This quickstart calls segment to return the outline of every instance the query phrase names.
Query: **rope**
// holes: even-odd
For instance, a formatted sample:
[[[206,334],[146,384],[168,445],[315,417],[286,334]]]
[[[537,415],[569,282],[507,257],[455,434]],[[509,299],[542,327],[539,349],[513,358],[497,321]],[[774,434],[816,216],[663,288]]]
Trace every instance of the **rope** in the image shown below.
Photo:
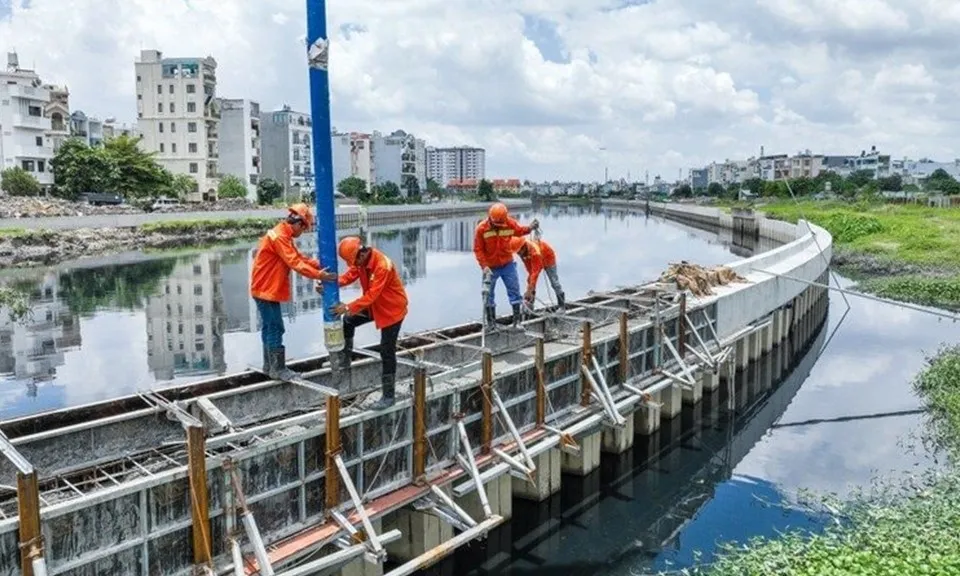
[[[369,483],[365,480],[364,484],[366,489],[361,497],[361,501],[366,500],[367,496],[375,484],[385,465],[387,459],[393,451],[393,447],[396,445],[400,424],[403,420],[401,417],[401,411],[394,412],[396,416],[396,420],[392,437],[387,449],[384,453],[378,468],[373,478]]]

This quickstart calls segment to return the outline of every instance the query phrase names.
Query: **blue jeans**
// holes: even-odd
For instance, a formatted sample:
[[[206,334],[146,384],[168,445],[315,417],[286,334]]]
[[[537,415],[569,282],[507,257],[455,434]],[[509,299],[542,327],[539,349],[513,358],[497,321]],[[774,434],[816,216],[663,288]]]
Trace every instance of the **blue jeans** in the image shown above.
[[[491,268],[492,273],[490,290],[487,301],[487,307],[495,307],[495,291],[498,279],[502,279],[507,291],[509,300],[511,305],[517,305],[522,303],[523,298],[520,290],[519,279],[515,260],[501,267]]]
[[[271,350],[283,347],[283,335],[285,331],[282,315],[280,303],[254,298],[261,318],[261,337],[264,350]]]

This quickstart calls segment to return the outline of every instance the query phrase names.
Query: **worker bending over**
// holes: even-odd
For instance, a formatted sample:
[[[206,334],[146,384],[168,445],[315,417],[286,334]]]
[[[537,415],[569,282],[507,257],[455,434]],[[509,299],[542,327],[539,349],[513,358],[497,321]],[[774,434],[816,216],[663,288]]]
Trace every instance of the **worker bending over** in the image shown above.
[[[371,409],[381,410],[391,406],[395,403],[396,359],[397,342],[402,322],[408,312],[408,299],[398,271],[392,261],[380,251],[363,245],[360,237],[350,236],[341,240],[338,247],[339,256],[350,266],[346,272],[339,276],[338,282],[341,287],[349,285],[359,279],[362,289],[362,295],[348,304],[337,303],[332,310],[336,314],[343,314],[344,342],[341,369],[349,370],[356,328],[372,321],[381,332],[380,349],[382,372],[382,397]]]
[[[501,203],[495,203],[489,208],[488,217],[478,224],[475,231],[474,248],[475,257],[485,276],[491,275],[490,288],[485,305],[485,316],[487,321],[494,322],[496,318],[495,295],[496,282],[498,278],[503,280],[513,312],[513,324],[519,325],[521,318],[521,304],[523,300],[520,290],[516,266],[510,246],[511,240],[527,235],[538,227],[538,222],[535,218],[529,226],[523,226],[509,216],[507,207]]]
[[[289,380],[299,375],[286,367],[285,349],[283,345],[284,324],[281,311],[281,303],[291,299],[290,276],[291,269],[304,276],[316,280],[335,280],[337,274],[320,269],[319,260],[305,258],[295,246],[294,239],[314,226],[315,219],[312,210],[305,204],[300,203],[289,207],[287,216],[260,239],[251,274],[250,292],[256,304],[261,320],[261,335],[263,350],[263,371],[274,379]]]
[[[565,296],[557,273],[556,254],[552,246],[542,239],[538,241],[525,238],[512,238],[511,243],[511,251],[519,256],[527,271],[527,286],[524,299],[528,306],[533,307],[536,299],[536,288],[540,273],[544,271],[557,298],[557,304],[562,309],[565,304]]]

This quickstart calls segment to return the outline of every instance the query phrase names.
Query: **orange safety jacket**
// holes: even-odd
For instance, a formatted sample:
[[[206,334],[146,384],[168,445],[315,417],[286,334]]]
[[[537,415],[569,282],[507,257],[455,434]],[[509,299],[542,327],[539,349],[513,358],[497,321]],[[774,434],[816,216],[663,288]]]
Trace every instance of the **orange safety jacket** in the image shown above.
[[[552,246],[542,239],[539,242],[539,247],[542,260],[542,264],[544,268],[554,267],[557,265],[556,254]]]
[[[399,274],[393,262],[383,252],[370,248],[371,254],[364,267],[350,266],[347,271],[339,276],[338,283],[342,288],[360,279],[363,295],[346,305],[351,316],[357,314],[365,309],[369,309],[377,330],[391,326],[404,319],[408,310],[408,299]]]
[[[527,291],[535,291],[539,276],[544,267],[542,254],[540,248],[532,240],[525,240],[526,253],[522,257],[519,252],[517,253],[528,273],[527,282]]]
[[[512,218],[508,217],[503,227],[494,227],[489,219],[485,219],[478,224],[475,231],[474,252],[477,262],[482,267],[497,268],[509,264],[513,258],[513,253],[510,249],[510,240],[515,237],[528,235],[531,231],[530,227],[521,225]]]
[[[280,222],[260,239],[251,275],[250,293],[254,298],[275,302],[287,302],[291,298],[290,275],[291,269],[308,278],[316,280],[320,278],[319,262],[315,259],[307,259],[299,252],[294,243],[292,226],[286,222]]]

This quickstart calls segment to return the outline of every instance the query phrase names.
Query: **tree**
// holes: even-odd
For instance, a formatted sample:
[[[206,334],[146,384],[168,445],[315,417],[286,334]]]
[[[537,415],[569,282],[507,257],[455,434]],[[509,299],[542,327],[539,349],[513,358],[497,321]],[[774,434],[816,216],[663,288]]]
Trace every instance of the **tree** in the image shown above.
[[[761,196],[764,189],[764,181],[759,178],[751,178],[744,181],[741,185],[741,189],[745,189],[755,196]],[[739,198],[739,189],[735,197]]]
[[[226,174],[221,177],[218,187],[217,192],[218,197],[223,199],[240,198],[246,198],[248,190],[241,179],[234,175]]]
[[[438,199],[442,198],[443,194],[443,189],[438,182],[431,178],[427,178],[427,192],[428,196]]]
[[[903,184],[902,177],[898,174],[894,174],[888,177],[881,178],[877,181],[878,189],[882,191],[901,191]]]
[[[421,193],[419,182],[415,176],[404,176],[404,188],[406,189],[407,203],[418,203],[422,202]]]
[[[93,149],[80,139],[72,138],[63,142],[51,163],[54,174],[54,195],[75,201],[82,194],[92,192],[119,192],[114,187],[118,174],[118,168],[114,159],[105,154],[103,149]]]
[[[494,189],[492,183],[486,179],[481,179],[477,190],[480,200],[487,202],[494,201],[496,198]]]
[[[351,176],[340,181],[337,185],[337,191],[348,197],[360,199],[367,195],[367,182],[360,178],[355,176]]]
[[[372,188],[373,202],[377,204],[395,204],[402,203],[401,190],[395,182],[387,181],[376,185]]]
[[[261,205],[269,205],[282,196],[283,192],[283,186],[278,182],[269,178],[264,178],[259,181],[257,189],[257,202]]]
[[[857,189],[864,187],[874,179],[874,171],[866,169],[864,170],[858,170],[853,172],[846,177],[845,182]]]
[[[719,197],[723,195],[725,191],[722,185],[718,182],[711,182],[707,188],[707,195],[714,197]]]
[[[15,167],[0,172],[0,189],[12,196],[36,196],[40,194],[41,190],[41,186],[34,176],[20,167]]]
[[[189,194],[197,192],[199,188],[196,180],[191,176],[184,174],[175,174],[172,178],[167,194],[172,197],[182,200]]]
[[[953,195],[960,194],[960,183],[952,176],[943,169],[937,169],[928,177],[924,183],[924,189],[930,191],[938,191],[948,195]]]
[[[693,190],[689,184],[683,184],[676,188],[672,191],[672,195],[677,197],[684,198],[688,198],[693,196]]]
[[[114,191],[129,199],[137,199],[157,197],[170,188],[173,177],[155,161],[154,154],[145,152],[138,147],[140,139],[124,135],[120,135],[105,142],[101,151],[115,163],[117,169],[114,187]]]

